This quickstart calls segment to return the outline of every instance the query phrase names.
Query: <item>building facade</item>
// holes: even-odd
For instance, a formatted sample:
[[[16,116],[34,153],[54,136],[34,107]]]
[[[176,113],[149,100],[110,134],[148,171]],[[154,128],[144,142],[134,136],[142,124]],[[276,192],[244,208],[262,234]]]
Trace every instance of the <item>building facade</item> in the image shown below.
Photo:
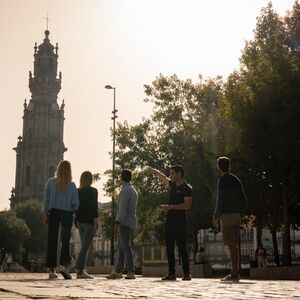
[[[198,235],[198,245],[204,249],[204,255],[205,261],[211,264],[215,268],[228,268],[230,263],[229,253],[228,249],[224,245],[221,233],[215,233],[210,229],[200,229]],[[240,250],[241,264],[243,268],[248,268],[251,266],[255,265],[255,251],[258,247],[257,242],[257,230],[256,226],[251,228],[245,228],[240,231]],[[271,231],[267,228],[262,229],[261,243],[267,252],[267,266],[275,266],[274,259],[274,254]],[[293,264],[300,264],[300,231],[294,230],[291,228],[290,232],[291,240],[291,248]],[[283,233],[278,230],[277,234],[278,250],[280,258],[283,252]]]
[[[218,233],[213,232],[211,229],[200,229],[198,235],[198,243],[199,249],[202,248],[204,252],[204,260],[211,265],[214,269],[223,268],[229,268],[230,260],[228,249],[224,245],[222,235],[220,232]],[[240,254],[242,267],[246,268],[250,267],[250,262],[254,257],[254,252],[256,248],[256,232],[254,228],[246,228],[240,231]]]
[[[230,255],[227,247],[225,247],[221,232],[217,233],[210,229],[200,229],[197,236],[198,244],[198,252],[200,255],[201,262],[211,265],[213,269],[226,269],[230,268]],[[256,265],[255,264],[255,251],[258,247],[257,242],[257,228],[255,227],[240,229],[240,250],[241,266],[244,270]],[[144,245],[142,248],[142,263],[144,266],[155,265],[162,265],[167,264],[167,258],[164,245],[158,244],[154,244],[152,245]],[[274,266],[274,255],[271,232],[267,227],[262,230],[261,242],[267,253],[267,266]],[[300,231],[291,229],[290,233],[291,239],[291,246],[292,260],[293,264],[300,264]],[[281,258],[283,250],[282,244],[283,242],[283,232],[277,231],[278,251]],[[191,263],[194,259],[192,251],[188,251]],[[176,261],[180,261],[177,249],[176,250]]]
[[[29,73],[29,88],[31,93],[31,97],[29,101],[25,99],[24,103],[23,120],[23,133],[18,138],[17,146],[13,148],[16,152],[16,165],[15,186],[11,192],[11,208],[13,208],[19,203],[31,199],[42,199],[45,184],[49,177],[53,177],[58,162],[63,159],[64,153],[66,150],[63,140],[64,116],[64,100],[60,106],[58,103],[58,94],[61,88],[61,83],[62,79],[61,72],[57,73],[58,61],[58,43],[55,47],[50,43],[49,36],[50,32],[46,29],[44,41],[38,46],[35,42],[34,51],[34,71]]]

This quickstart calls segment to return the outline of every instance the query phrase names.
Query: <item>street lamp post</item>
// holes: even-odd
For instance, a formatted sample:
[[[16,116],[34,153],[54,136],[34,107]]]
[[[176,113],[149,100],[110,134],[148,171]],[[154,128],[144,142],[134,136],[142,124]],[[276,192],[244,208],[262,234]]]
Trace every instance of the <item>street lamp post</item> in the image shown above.
[[[115,126],[117,115],[116,116],[117,111],[116,106],[116,88],[106,84],[105,88],[108,89],[113,89],[113,109],[112,113],[113,127],[113,149],[112,170],[112,195],[111,212],[112,218],[111,239],[111,251],[110,255],[111,255],[110,259],[111,265],[114,265],[114,231],[115,211],[115,149],[116,141]]]

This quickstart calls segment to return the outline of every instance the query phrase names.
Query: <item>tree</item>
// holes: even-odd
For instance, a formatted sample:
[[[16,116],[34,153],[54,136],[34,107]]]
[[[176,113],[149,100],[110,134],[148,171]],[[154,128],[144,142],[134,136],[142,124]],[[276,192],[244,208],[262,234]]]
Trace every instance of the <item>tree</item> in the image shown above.
[[[228,79],[226,93],[231,113],[230,114],[231,120],[235,125],[239,142],[238,151],[251,167],[252,173],[258,180],[255,185],[260,187],[256,193],[257,201],[253,201],[256,216],[263,218],[262,223],[270,226],[274,233],[282,225],[284,229],[284,265],[291,265],[290,244],[290,225],[292,221],[290,212],[295,208],[295,179],[298,173],[300,128],[296,117],[300,114],[299,96],[300,64],[298,51],[291,44],[286,31],[286,25],[269,4],[262,12],[257,22],[253,40],[246,43],[241,59],[241,67],[239,71],[232,74]],[[295,22],[291,22],[290,34],[294,34]],[[262,208],[263,214],[258,211]],[[273,213],[277,211],[284,213]]]
[[[24,220],[17,217],[14,211],[0,211],[0,247],[5,249],[6,252],[10,252],[17,257],[20,251],[20,248],[26,238],[30,237],[30,231]]]
[[[222,122],[220,116],[220,110],[223,101],[222,88],[223,83],[221,78],[210,79],[202,83],[193,84],[191,80],[181,80],[175,75],[168,77],[161,75],[153,81],[151,85],[145,85],[145,92],[148,97],[145,101],[154,103],[154,111],[152,117],[152,122],[156,128],[156,137],[159,137],[159,143],[162,152],[168,155],[167,166],[178,163],[183,165],[186,171],[186,176],[188,181],[193,187],[193,203],[191,211],[189,213],[190,222],[189,231],[189,239],[194,242],[194,250],[196,253],[197,245],[197,234],[199,229],[210,227],[213,213],[216,183],[216,157],[223,153],[224,145],[224,141],[222,129]]]
[[[47,228],[44,222],[44,214],[42,209],[42,205],[40,201],[32,199],[27,201],[23,203],[18,204],[15,209],[16,216],[21,219],[23,219],[30,230],[31,234],[24,241],[24,247],[27,253],[27,254],[40,255],[44,254],[46,250],[47,238]]]
[[[127,122],[118,125],[116,133],[118,147],[116,154],[117,173],[123,168],[134,170],[133,182],[138,189],[139,194],[138,215],[140,222],[140,228],[137,233],[137,238],[142,242],[162,241],[163,237],[163,212],[159,209],[159,205],[167,202],[167,187],[152,176],[142,172],[143,168],[148,165],[159,169],[168,174],[170,165],[175,164],[182,164],[186,171],[187,180],[193,187],[193,206],[189,215],[190,223],[188,236],[190,242],[195,242],[194,250],[197,251],[197,234],[199,229],[210,227],[215,200],[216,174],[216,157],[223,153],[225,128],[220,113],[223,103],[222,81],[220,77],[195,84],[190,80],[181,80],[175,75],[168,77],[160,75],[149,85],[145,85],[146,101],[154,104],[153,114],[150,118],[135,126],[129,126]],[[111,194],[111,181],[107,181],[106,191]],[[111,174],[110,169],[106,174]]]
[[[299,1],[295,1],[293,8],[290,12],[288,12],[285,18],[286,28],[286,39],[291,51],[290,52],[294,63],[295,71],[299,72],[300,56],[300,6]],[[300,148],[300,142],[299,135],[295,135],[295,143],[294,143],[296,151],[294,159],[294,163],[295,167],[291,170],[291,178],[290,182],[292,187],[293,193],[292,201],[289,213],[290,215],[291,222],[295,229],[300,227],[300,188],[299,184],[300,178],[300,171],[298,167],[300,160],[299,156]],[[297,116],[296,116],[299,112],[299,104],[295,99],[293,103],[290,107],[289,112],[292,113],[289,117],[294,117],[297,121]],[[296,85],[299,79],[299,76],[294,78],[295,84]],[[299,89],[294,91],[296,95],[295,96],[299,93]],[[297,126],[296,130],[300,128]],[[293,133],[296,131],[294,129]]]

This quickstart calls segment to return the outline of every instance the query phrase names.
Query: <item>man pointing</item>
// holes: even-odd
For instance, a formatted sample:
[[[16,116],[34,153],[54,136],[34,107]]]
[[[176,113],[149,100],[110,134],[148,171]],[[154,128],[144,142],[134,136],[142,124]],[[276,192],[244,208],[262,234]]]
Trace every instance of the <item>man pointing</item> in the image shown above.
[[[147,171],[158,177],[158,179],[169,186],[170,191],[168,203],[160,206],[166,211],[165,234],[165,239],[169,270],[167,275],[162,278],[162,280],[167,280],[172,281],[176,280],[175,259],[175,241],[177,245],[179,253],[182,259],[183,276],[182,280],[191,280],[191,277],[189,265],[189,258],[186,245],[187,210],[191,208],[192,200],[192,188],[187,183],[184,178],[184,171],[183,167],[179,165],[175,165],[170,168],[170,176],[168,177],[156,169],[149,167]]]

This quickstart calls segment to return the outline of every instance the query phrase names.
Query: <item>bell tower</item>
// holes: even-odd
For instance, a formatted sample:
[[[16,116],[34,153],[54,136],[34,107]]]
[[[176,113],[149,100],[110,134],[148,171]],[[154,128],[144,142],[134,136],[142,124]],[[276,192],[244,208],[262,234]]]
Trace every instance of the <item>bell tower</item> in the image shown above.
[[[16,204],[31,199],[42,199],[44,187],[48,178],[53,176],[58,162],[63,159],[64,153],[67,150],[64,145],[63,138],[64,116],[64,109],[65,105],[63,100],[60,106],[57,101],[58,95],[61,88],[61,83],[62,79],[61,72],[57,75],[58,59],[58,43],[55,47],[50,43],[49,36],[50,32],[46,29],[43,43],[38,46],[35,42],[34,51],[34,72],[29,71],[29,87],[31,94],[31,98],[27,104],[26,98],[24,102],[23,121],[23,135],[19,136],[17,146],[13,148],[16,152],[16,167],[15,186],[11,192],[11,208],[14,208]]]

